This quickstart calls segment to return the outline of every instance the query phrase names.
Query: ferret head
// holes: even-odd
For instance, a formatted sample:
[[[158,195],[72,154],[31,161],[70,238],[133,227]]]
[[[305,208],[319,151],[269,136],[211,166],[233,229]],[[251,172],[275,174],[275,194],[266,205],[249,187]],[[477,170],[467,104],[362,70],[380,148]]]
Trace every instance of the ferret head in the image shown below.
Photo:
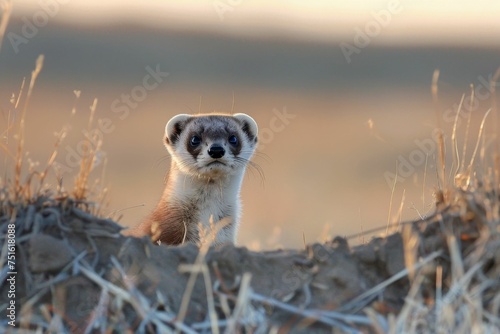
[[[240,113],[232,115],[213,114],[205,115],[194,115],[180,114],[172,118],[165,127],[165,145],[176,165],[181,171],[191,175],[212,178],[224,175],[234,175],[244,170],[256,147],[257,141],[258,128],[254,119],[245,114]]]

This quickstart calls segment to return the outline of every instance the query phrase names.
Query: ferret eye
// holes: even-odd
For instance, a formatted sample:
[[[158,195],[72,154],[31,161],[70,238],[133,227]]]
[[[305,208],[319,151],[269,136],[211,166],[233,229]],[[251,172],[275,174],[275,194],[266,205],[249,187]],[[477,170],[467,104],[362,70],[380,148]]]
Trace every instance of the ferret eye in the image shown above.
[[[190,145],[193,147],[199,146],[201,143],[201,138],[199,136],[193,135],[195,136],[191,137],[190,141]]]
[[[238,145],[238,139],[235,135],[231,135],[228,139],[228,141],[231,145],[236,146]]]

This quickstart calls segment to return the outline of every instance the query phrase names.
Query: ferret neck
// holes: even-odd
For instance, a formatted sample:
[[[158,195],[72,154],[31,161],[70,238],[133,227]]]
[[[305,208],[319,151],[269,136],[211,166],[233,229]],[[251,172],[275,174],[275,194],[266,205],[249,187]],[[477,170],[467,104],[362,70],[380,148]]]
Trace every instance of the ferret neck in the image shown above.
[[[221,175],[223,176],[213,178],[189,174],[182,171],[176,166],[172,165],[168,176],[167,187],[174,191],[175,194],[183,194],[183,196],[196,196],[201,192],[203,192],[212,188],[216,188],[220,190],[217,193],[225,192],[233,194],[239,192],[245,171],[243,168],[238,174],[226,175]]]

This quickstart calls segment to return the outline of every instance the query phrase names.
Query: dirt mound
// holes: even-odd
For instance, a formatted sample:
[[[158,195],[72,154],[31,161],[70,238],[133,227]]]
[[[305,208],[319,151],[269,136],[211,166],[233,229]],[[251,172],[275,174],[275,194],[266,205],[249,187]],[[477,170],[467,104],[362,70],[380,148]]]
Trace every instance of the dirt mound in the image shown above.
[[[80,203],[67,199],[40,198],[30,203],[14,203],[4,200],[0,208],[0,225],[3,244],[0,301],[1,314],[8,314],[12,298],[8,297],[10,272],[15,272],[15,321],[6,316],[0,319],[1,326],[14,331],[18,329],[47,332],[126,332],[169,332],[175,330],[188,333],[207,332],[288,333],[375,332],[417,332],[441,326],[451,329],[467,324],[495,330],[499,324],[500,284],[500,243],[497,223],[499,202],[496,197],[474,193],[459,193],[453,204],[439,209],[432,217],[400,226],[401,233],[394,233],[385,238],[374,238],[369,243],[351,248],[347,240],[339,237],[325,244],[312,244],[301,250],[281,250],[266,252],[255,252],[231,246],[201,251],[193,245],[170,247],[153,245],[149,240],[122,236],[119,224],[90,215]],[[7,265],[7,245],[12,236],[11,223],[15,223],[15,271]]]

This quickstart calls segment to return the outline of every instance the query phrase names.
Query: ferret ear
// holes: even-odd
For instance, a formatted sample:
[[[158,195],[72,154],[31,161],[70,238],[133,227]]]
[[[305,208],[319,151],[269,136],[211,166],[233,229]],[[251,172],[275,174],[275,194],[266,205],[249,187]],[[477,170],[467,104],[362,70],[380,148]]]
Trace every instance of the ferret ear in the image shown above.
[[[242,113],[238,113],[233,115],[233,117],[237,119],[240,123],[242,127],[243,132],[247,135],[248,139],[252,142],[257,142],[258,128],[256,121],[253,118],[246,114]]]
[[[187,114],[178,114],[172,118],[168,121],[165,127],[165,143],[171,145],[175,144],[179,137],[185,126],[186,122],[191,116]]]

